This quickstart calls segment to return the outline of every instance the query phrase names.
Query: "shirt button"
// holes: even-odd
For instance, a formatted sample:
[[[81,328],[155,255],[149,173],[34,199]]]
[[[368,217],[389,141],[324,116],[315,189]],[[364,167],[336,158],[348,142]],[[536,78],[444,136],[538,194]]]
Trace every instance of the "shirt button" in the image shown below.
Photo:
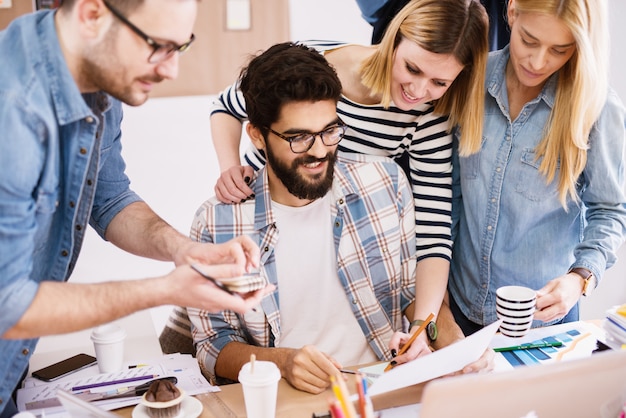
[[[357,303],[357,302],[354,298],[352,301],[352,304],[356,305]]]
[[[75,207],[75,203],[74,201],[70,201],[69,204],[70,207],[73,208]]]
[[[87,117],[86,117],[85,121],[90,124],[93,123],[94,120],[93,117],[89,116]]]
[[[497,202],[496,201],[496,198],[492,198],[491,201],[493,203]]]
[[[343,199],[339,199],[338,203],[341,204],[345,203],[344,202],[344,200]]]
[[[76,225],[76,227],[75,227],[77,231],[81,231],[82,230],[82,226],[80,225]]]
[[[497,167],[496,170],[497,172],[501,172],[501,168],[499,167]]]
[[[340,227],[340,224],[337,220],[335,223],[335,227],[338,227],[336,228]]]
[[[269,251],[269,247],[265,246],[267,247],[264,247],[264,251],[267,252]]]
[[[90,179],[88,179],[86,183],[87,183],[88,186],[92,186],[93,185],[93,181]]]
[[[80,148],[80,150],[79,151],[81,155],[85,155],[87,152],[88,151],[84,148]]]
[[[25,348],[22,350],[22,354],[25,356],[29,354],[30,352],[31,351],[27,348]]]
[[[492,226],[490,224],[487,228],[487,230],[491,231],[492,230]]]
[[[68,252],[67,250],[62,250],[61,253],[62,257],[67,257],[69,253]]]

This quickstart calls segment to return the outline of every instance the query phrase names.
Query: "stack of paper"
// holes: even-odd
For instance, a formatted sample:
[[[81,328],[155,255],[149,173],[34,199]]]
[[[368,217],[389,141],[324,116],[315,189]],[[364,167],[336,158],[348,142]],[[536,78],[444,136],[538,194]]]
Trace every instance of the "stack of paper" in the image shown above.
[[[209,392],[220,391],[219,387],[211,385],[201,373],[196,359],[189,355],[179,354],[163,355],[137,367],[132,367],[116,372],[105,374],[97,374],[97,367],[91,368],[92,372],[83,373],[81,377],[71,376],[48,383],[34,379],[27,379],[23,388],[19,389],[17,395],[17,406],[20,411],[29,411],[37,415],[45,413],[47,417],[53,414],[62,414],[58,417],[64,416],[64,410],[57,398],[57,391],[62,390],[73,394],[78,387],[93,386],[92,392],[100,391],[106,393],[123,389],[136,384],[144,383],[154,378],[172,376],[177,378],[177,387],[183,389],[187,395],[192,395]],[[93,403],[102,409],[111,410],[139,403],[140,397],[134,396],[126,398],[96,401]],[[126,381],[129,383],[107,384],[111,382]],[[146,380],[137,380],[142,377],[146,377]]]
[[[620,306],[616,306],[610,309],[606,313],[606,317],[603,326],[607,335],[607,345],[608,345],[615,349],[626,349],[626,304]]]

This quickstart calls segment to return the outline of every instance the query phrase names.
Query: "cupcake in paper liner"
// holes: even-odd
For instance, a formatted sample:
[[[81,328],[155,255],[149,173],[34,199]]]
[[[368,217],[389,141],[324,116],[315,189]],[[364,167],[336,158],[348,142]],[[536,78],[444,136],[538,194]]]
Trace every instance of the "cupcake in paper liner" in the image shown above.
[[[159,380],[152,383],[148,390],[142,397],[141,402],[146,408],[148,415],[152,418],[179,418],[181,414],[181,406],[184,396],[184,390],[177,388],[172,382],[165,380]]]

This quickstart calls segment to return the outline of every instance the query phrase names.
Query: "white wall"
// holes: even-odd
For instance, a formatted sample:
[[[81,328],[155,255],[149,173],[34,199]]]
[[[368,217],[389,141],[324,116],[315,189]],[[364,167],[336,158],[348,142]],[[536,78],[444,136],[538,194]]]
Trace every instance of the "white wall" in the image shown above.
[[[371,27],[361,17],[360,11],[355,0],[290,0],[291,40],[306,40],[311,39],[343,41],[364,44],[369,44],[371,39]]]
[[[607,271],[604,278],[592,296],[588,298],[583,298],[581,305],[581,317],[586,318],[602,318],[608,308],[617,304],[626,303],[626,245],[623,245],[618,254],[619,260],[612,268]],[[626,30],[624,23],[626,16],[626,3],[622,0],[609,0],[609,7],[610,17],[609,21],[611,36],[611,61],[610,78],[612,87],[616,90],[622,101],[626,101],[626,59],[624,54],[623,41],[626,36]]]
[[[200,96],[195,97],[152,99],[139,108],[126,108],[124,124],[124,155],[128,164],[128,173],[133,182],[131,186],[164,218],[183,233],[187,233],[195,210],[202,201],[214,194],[213,187],[219,172],[210,140],[208,109],[212,97]],[[371,36],[370,28],[361,18],[355,0],[292,0],[290,5],[292,40],[318,39],[339,40],[368,44]],[[98,281],[112,279],[142,278],[166,273],[172,268],[170,264],[143,259],[126,254],[102,240],[90,229],[71,281]],[[626,302],[626,281],[623,273],[626,269],[626,247],[621,249],[619,263],[607,273],[604,281],[590,300],[583,302],[583,318],[601,318],[606,309],[614,304]],[[626,2],[611,0],[611,30],[613,39],[612,62],[612,82],[622,98],[626,98],[626,58],[618,48],[618,40],[625,38]],[[159,333],[169,310],[169,306],[152,310],[156,329]]]

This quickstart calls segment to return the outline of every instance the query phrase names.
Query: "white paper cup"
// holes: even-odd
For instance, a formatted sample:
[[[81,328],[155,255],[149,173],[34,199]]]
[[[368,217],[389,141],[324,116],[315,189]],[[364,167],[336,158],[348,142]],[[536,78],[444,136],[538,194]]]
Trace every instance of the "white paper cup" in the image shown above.
[[[100,373],[108,373],[118,371],[122,369],[124,357],[124,341],[126,337],[126,331],[117,325],[111,324],[107,324],[98,327],[93,330],[91,335],[91,339],[93,343],[99,369]]]
[[[497,289],[496,294],[496,311],[498,318],[503,321],[499,330],[503,335],[511,337],[521,337],[525,335],[531,327],[536,307],[536,292],[529,288],[521,286],[505,286]]]
[[[249,362],[243,365],[238,375],[238,379],[241,384],[243,389],[247,418],[275,418],[278,382],[281,377],[280,372],[275,363],[267,361],[255,361],[253,370],[251,372],[251,363]]]

